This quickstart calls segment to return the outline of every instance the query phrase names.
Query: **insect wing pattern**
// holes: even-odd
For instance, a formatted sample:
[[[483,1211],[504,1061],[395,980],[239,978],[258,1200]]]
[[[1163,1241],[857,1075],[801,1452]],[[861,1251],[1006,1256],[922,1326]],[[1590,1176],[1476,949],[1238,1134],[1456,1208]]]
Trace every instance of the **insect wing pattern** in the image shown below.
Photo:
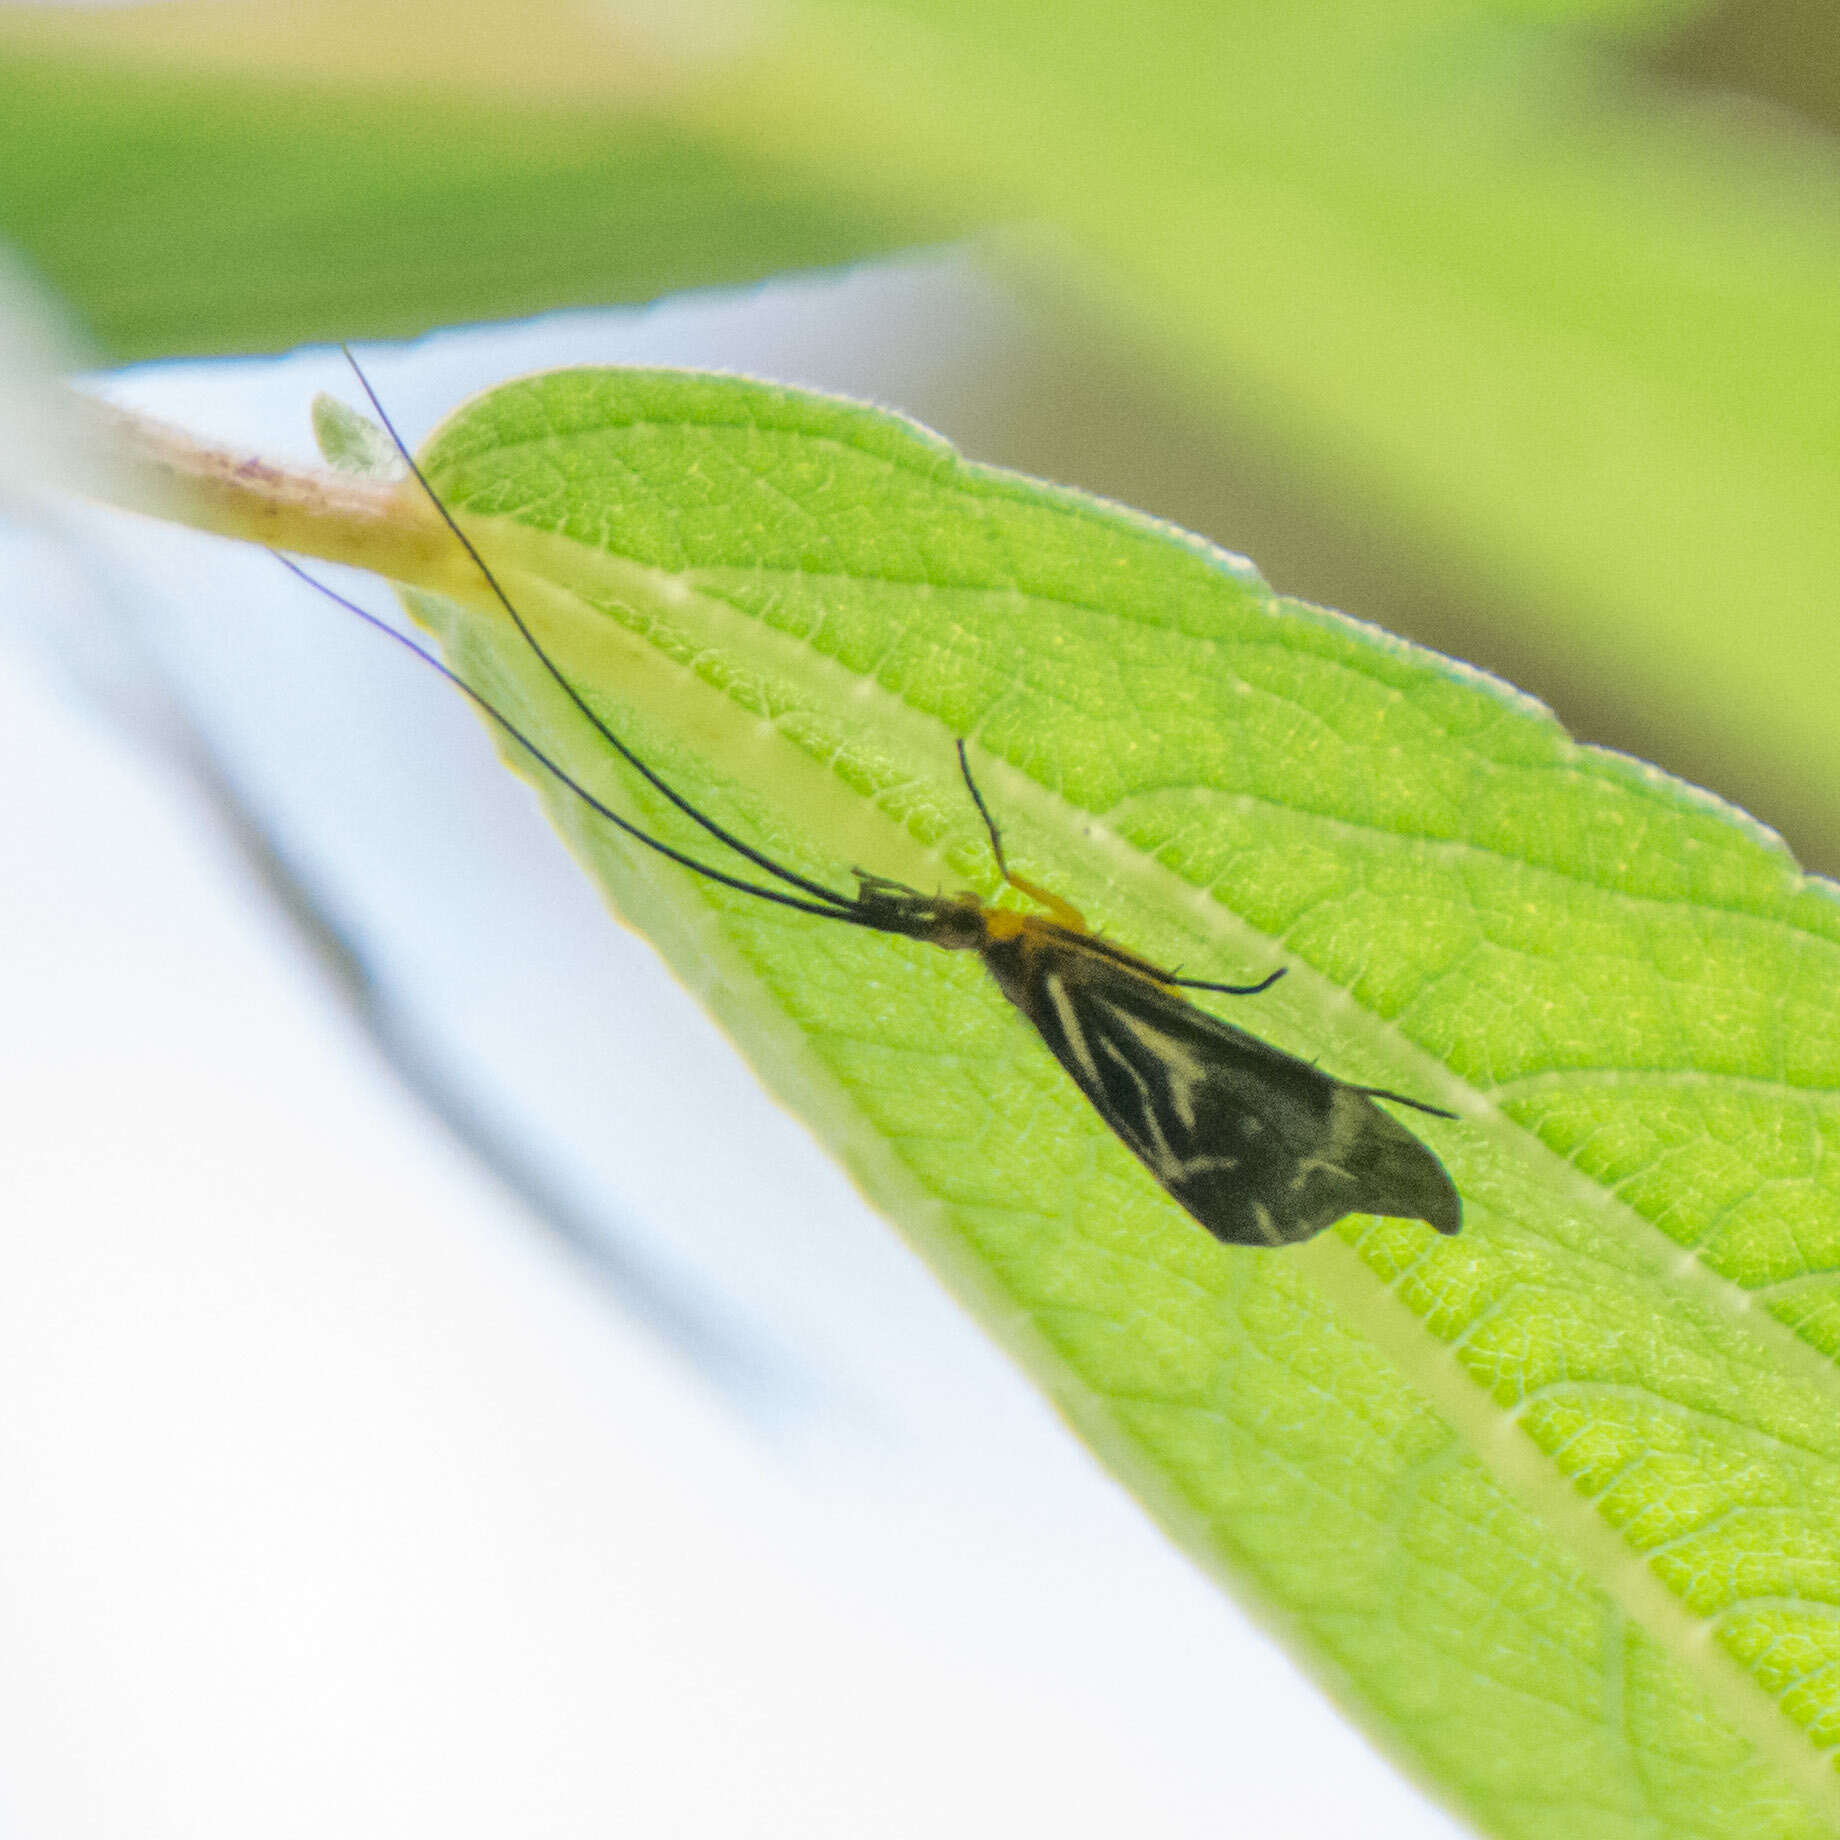
[[[1352,1211],[1422,1220],[1447,1235],[1461,1227],[1461,1203],[1451,1179],[1431,1151],[1363,1092],[1197,1008],[1149,976],[1094,952],[1056,927],[1040,925],[984,949],[986,965],[1103,1119],[1167,1190],[1216,1238],[1235,1245],[1274,1246],[1306,1240]]]

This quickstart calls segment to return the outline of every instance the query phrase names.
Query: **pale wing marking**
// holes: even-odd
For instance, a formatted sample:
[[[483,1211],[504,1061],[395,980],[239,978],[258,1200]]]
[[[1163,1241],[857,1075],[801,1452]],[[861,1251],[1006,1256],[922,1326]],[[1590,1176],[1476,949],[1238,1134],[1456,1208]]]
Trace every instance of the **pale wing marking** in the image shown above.
[[[1192,1134],[1197,1124],[1195,1093],[1207,1080],[1207,1064],[1190,1046],[1134,1013],[1120,1010],[1115,1012],[1120,1022],[1128,1028],[1165,1071],[1173,1105],[1184,1127]]]
[[[1300,1188],[1313,1172],[1326,1171],[1345,1180],[1352,1180],[1352,1173],[1347,1166],[1344,1153],[1359,1140],[1365,1120],[1364,1102],[1361,1097],[1338,1083],[1331,1095],[1327,1141],[1320,1156],[1302,1159],[1291,1185],[1293,1189]]]
[[[1060,976],[1051,970],[1043,975],[1043,984],[1058,1019],[1069,1050],[1084,1073],[1095,1107],[1120,1137],[1139,1139],[1133,1146],[1165,1185],[1182,1178],[1184,1166],[1165,1138],[1158,1121],[1154,1096],[1139,1072],[1115,1046],[1101,1038],[1101,1043],[1112,1060],[1125,1072],[1139,1091],[1142,1132],[1133,1130],[1128,1137],[1104,1100],[1108,1090],[1079,1017]],[[1121,1013],[1114,1009],[1109,1012],[1115,1017]]]
[[[1112,1060],[1127,1074],[1139,1093],[1142,1125],[1149,1138],[1145,1154],[1153,1170],[1166,1185],[1182,1178],[1188,1166],[1176,1155],[1163,1130],[1151,1089],[1139,1071],[1111,1040],[1101,1037],[1101,1044]]]
[[[1044,975],[1043,983],[1060,1022],[1064,1038],[1094,1090],[1103,1092],[1103,1082],[1078,1019],[1059,975],[1051,971]]]
[[[1279,1231],[1277,1225],[1269,1209],[1261,1201],[1253,1200],[1250,1204],[1252,1212],[1261,1235],[1267,1244],[1274,1246],[1286,1243],[1284,1236]]]

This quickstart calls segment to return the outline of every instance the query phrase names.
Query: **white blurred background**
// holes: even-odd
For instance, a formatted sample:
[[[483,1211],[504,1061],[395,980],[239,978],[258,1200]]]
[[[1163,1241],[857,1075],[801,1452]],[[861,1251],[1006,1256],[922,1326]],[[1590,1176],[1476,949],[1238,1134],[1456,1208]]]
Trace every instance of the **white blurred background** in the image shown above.
[[[1309,1682],[1142,1518],[747,1070],[637,940],[612,923],[451,691],[255,553],[116,516],[39,508],[0,528],[0,1822],[27,1840],[626,1834],[698,1837],[1450,1836],[1456,1830],[1350,1731]],[[1026,321],[962,259],[942,257],[635,312],[574,314],[366,352],[373,379],[413,440],[466,394],[520,371],[578,361],[711,365],[878,398],[979,447],[984,417],[1030,337]],[[335,354],[161,366],[103,380],[110,394],[268,455],[309,456],[313,392],[356,393]],[[373,975],[368,1023],[326,963],[327,924]]]

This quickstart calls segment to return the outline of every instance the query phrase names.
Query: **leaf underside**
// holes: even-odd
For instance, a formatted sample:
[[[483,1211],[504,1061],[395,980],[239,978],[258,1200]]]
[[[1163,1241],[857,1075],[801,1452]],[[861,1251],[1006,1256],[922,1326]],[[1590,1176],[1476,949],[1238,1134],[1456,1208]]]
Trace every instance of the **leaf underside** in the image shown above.
[[[1450,1106],[1460,1122],[1413,1118],[1463,1193],[1463,1235],[1356,1217],[1308,1246],[1264,1255],[1211,1243],[1106,1131],[972,959],[762,906],[643,857],[537,775],[553,817],[609,896],[706,1000],[759,1071],[1048,1389],[1088,1441],[1186,1546],[1259,1606],[1384,1745],[1491,1834],[1793,1836],[1840,1832],[1840,1791],[1826,1749],[1840,1739],[1840,1133],[1840,906],[1763,829],[1648,767],[1573,744],[1547,711],[1478,673],[1271,592],[1248,566],[1147,518],[964,462],[934,436],[879,411],[734,379],[613,370],[531,378],[469,405],[424,456],[554,654],[603,715],[721,822],[801,869],[848,887],[854,863],[918,886],[996,888],[981,830],[957,779],[952,739],[966,735],[1016,868],[1075,900],[1109,936],[1194,976],[1243,981],[1292,968],[1267,996],[1207,1005],[1338,1075]],[[412,601],[468,677],[594,788],[680,845],[702,840],[616,766],[488,602]]]

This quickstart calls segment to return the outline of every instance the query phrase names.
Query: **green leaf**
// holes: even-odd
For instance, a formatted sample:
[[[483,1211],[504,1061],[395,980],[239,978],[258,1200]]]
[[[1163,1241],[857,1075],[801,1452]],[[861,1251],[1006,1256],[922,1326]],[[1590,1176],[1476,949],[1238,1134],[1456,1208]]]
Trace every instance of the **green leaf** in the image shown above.
[[[298,77],[174,71],[121,56],[10,49],[0,44],[0,230],[55,287],[111,359],[283,348],[312,340],[420,335],[431,325],[627,300],[851,259],[940,234],[954,221],[939,213],[888,213],[853,201],[770,158],[755,159],[655,113],[563,96],[552,102],[357,81],[340,88]]]
[[[1226,1250],[1199,1231],[1109,1134],[972,959],[786,912],[695,880],[622,842],[540,772],[534,782],[589,871],[709,1004],[774,1091],[798,1111],[1177,1539],[1266,1613],[1380,1741],[1493,1835],[1816,1836],[1840,1828],[1840,1510],[1839,905],[1741,814],[1636,762],[1572,744],[1547,711],[1486,676],[1271,592],[1249,566],[1151,519],[964,461],[923,429],[868,408],[732,379],[614,370],[527,379],[468,405],[424,458],[569,676],[611,723],[722,823],[801,870],[847,885],[853,864],[917,884],[995,889],[988,849],[955,772],[953,737],[966,735],[1017,868],[1075,900],[1109,936],[1199,976],[1292,975],[1231,1018],[1336,1073],[1451,1106],[1460,1123],[1414,1118],[1465,1196],[1463,1235],[1362,1218],[1283,1254]],[[464,602],[413,596],[467,677],[588,783],[680,845],[715,847],[617,766],[483,594]]]
[[[381,483],[394,483],[408,478],[408,469],[395,443],[381,425],[352,409],[337,398],[323,392],[315,397],[310,411],[316,444],[328,464],[339,472]]]

